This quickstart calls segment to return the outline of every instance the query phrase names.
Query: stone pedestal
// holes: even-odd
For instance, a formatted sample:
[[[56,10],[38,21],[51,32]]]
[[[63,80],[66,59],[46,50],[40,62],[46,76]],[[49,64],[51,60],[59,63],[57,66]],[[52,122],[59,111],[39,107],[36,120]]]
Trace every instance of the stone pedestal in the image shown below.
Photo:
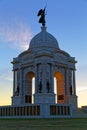
[[[13,96],[11,97],[12,99],[12,105],[19,105],[24,104],[24,100],[23,96]]]
[[[77,109],[78,108],[77,103],[77,96],[75,95],[70,95],[69,98],[69,104],[71,104],[73,109]]]
[[[41,103],[42,105],[43,103],[54,104],[55,102],[55,94],[49,93],[36,93],[38,94],[34,94],[34,103],[37,104]]]

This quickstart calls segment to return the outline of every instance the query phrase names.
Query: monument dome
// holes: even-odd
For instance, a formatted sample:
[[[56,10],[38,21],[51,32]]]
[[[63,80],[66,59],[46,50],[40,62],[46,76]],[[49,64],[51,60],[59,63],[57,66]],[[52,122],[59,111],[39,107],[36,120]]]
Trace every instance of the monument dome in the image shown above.
[[[30,43],[29,49],[33,49],[36,48],[34,49],[39,48],[45,48],[43,47],[47,48],[45,47],[50,48],[54,48],[59,49],[59,46],[57,41],[55,37],[46,31],[46,27],[42,26],[44,27],[41,27],[41,32],[34,36],[34,39],[33,37]]]

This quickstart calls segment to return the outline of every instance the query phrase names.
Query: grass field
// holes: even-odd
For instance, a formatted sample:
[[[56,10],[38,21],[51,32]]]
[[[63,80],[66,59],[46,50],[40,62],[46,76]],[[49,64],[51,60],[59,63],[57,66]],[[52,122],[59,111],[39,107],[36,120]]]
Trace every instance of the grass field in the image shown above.
[[[82,119],[84,118],[79,119],[81,118],[77,119],[71,119],[67,118],[69,119],[0,119],[0,130],[87,130],[87,118],[85,119],[86,118]]]

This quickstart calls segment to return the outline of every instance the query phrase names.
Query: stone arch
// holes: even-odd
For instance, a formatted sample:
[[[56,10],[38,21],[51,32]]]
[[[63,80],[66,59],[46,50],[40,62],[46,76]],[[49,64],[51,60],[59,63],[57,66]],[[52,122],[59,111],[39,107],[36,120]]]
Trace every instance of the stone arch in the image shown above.
[[[54,73],[54,87],[56,95],[56,103],[64,103],[64,77],[62,73],[63,72],[57,71]]]
[[[34,101],[33,96],[35,89],[35,76],[34,72],[31,71],[27,73],[25,77],[25,103],[33,103]]]

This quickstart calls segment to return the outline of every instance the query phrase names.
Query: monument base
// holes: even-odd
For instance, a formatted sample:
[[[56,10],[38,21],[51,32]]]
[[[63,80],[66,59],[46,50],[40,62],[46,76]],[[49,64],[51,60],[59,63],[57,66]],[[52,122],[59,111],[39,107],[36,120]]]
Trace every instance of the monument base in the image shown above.
[[[22,105],[24,100],[25,99],[21,96],[13,96],[11,97],[12,99],[12,105]]]
[[[36,93],[38,94],[34,94],[34,103],[36,104],[40,104],[38,103],[43,104],[43,103],[54,104],[55,102],[55,94],[49,93]]]
[[[71,104],[73,109],[78,109],[77,102],[77,96],[75,95],[69,95],[69,104]]]

